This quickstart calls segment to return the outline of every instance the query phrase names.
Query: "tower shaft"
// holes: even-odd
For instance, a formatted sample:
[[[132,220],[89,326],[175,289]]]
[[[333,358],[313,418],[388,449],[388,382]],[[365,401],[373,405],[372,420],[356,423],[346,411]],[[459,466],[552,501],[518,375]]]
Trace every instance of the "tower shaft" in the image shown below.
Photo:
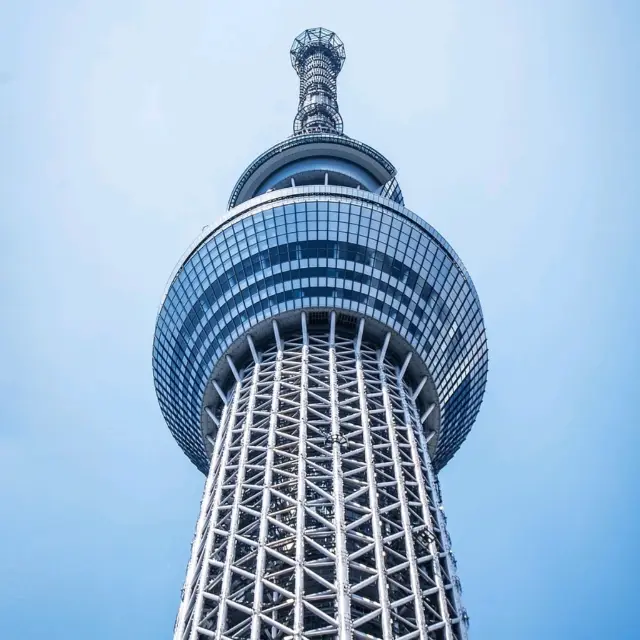
[[[252,344],[255,359],[238,373],[234,388],[225,400],[174,636],[175,640],[194,640],[206,638],[278,639],[293,638],[408,638],[452,640],[467,637],[434,475],[412,390],[403,379],[404,371],[386,357],[387,339],[378,344],[363,341],[364,319],[355,333],[336,332],[336,313],[332,313],[328,331],[308,331],[306,314],[302,312],[300,331],[283,339],[275,322],[273,340],[259,353]]]
[[[179,446],[207,477],[173,640],[356,640],[466,640],[468,619],[460,601],[460,588],[440,500],[437,472],[451,459],[471,429],[482,402],[489,362],[480,301],[465,267],[446,240],[424,220],[406,208],[394,166],[374,148],[343,135],[335,81],[345,59],[344,46],[334,32],[317,27],[299,34],[290,50],[291,61],[300,78],[299,103],[292,136],[262,153],[244,170],[231,194],[227,216],[202,234],[182,260],[169,283],[157,319],[153,353],[154,381],[162,413]]]

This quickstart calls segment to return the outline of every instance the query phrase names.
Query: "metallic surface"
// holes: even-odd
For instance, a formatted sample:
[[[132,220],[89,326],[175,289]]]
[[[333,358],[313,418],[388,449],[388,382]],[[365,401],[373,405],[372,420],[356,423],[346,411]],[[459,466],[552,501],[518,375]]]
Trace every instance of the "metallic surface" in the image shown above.
[[[295,39],[290,53],[292,64],[300,78],[300,94],[298,111],[294,123],[294,133],[342,133],[343,123],[338,109],[336,79],[345,59],[344,45],[335,33],[323,28],[307,29]]]
[[[162,413],[180,448],[207,477],[173,640],[299,640],[317,638],[405,640],[467,640],[467,625],[436,474],[454,455],[475,422],[486,384],[488,353],[479,298],[464,265],[442,235],[405,206],[394,166],[376,150],[343,134],[335,80],[345,60],[344,45],[332,31],[311,28],[296,38],[290,55],[301,82],[293,136],[260,155],[242,174],[232,193],[226,218],[197,237],[170,278],[157,319],[153,351],[154,382]]]
[[[241,372],[217,433],[218,462],[209,472],[175,635],[175,639],[218,638],[411,638],[452,640],[467,637],[446,532],[438,516],[440,505],[416,407],[399,367],[382,355],[382,345],[372,345],[363,340],[365,320],[351,336],[337,331],[335,311],[326,332],[310,332],[303,312],[298,333],[283,340],[274,324],[272,344]]]

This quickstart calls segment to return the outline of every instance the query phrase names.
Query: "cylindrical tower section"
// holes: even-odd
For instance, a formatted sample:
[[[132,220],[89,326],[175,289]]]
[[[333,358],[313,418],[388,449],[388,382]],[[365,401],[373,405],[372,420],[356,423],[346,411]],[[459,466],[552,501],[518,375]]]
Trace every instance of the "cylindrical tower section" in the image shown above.
[[[343,133],[343,123],[338,109],[337,96],[337,76],[341,69],[345,59],[344,45],[335,33],[323,28],[307,29],[295,39],[290,52],[292,64],[300,78],[299,108],[294,121],[294,133]]]
[[[415,391],[403,380],[407,369],[388,358],[388,337],[375,344],[366,338],[364,319],[354,328],[337,327],[337,313],[331,312],[327,329],[316,330],[309,326],[306,312],[299,313],[299,329],[284,336],[276,324],[263,351],[248,345],[254,356],[241,370],[236,368],[237,380],[225,402],[216,444],[217,453],[209,472],[201,513],[175,636],[177,640],[202,638],[275,639],[312,637],[335,638],[410,638],[451,640],[464,638],[463,614],[458,607],[446,533],[438,517],[439,505],[422,433],[423,428],[413,396]]]
[[[201,237],[172,280],[159,315],[154,350],[156,389],[168,425],[189,457],[208,476],[176,629],[176,640],[211,638],[431,638],[462,640],[466,637],[465,617],[434,474],[451,458],[471,427],[478,411],[486,379],[487,355],[481,311],[473,285],[455,253],[436,231],[398,203],[358,189],[313,186],[283,189],[254,198],[232,210],[224,222]]]

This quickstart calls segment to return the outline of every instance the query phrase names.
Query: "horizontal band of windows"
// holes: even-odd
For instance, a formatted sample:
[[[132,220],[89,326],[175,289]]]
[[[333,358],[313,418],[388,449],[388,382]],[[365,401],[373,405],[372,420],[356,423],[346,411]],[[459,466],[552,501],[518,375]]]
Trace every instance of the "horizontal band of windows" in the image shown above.
[[[197,326],[204,313],[209,308],[232,287],[244,281],[249,277],[261,273],[264,269],[296,260],[316,258],[328,258],[341,259],[369,266],[395,278],[409,288],[419,290],[419,296],[428,304],[435,299],[438,316],[441,321],[450,315],[449,307],[436,292],[435,288],[426,281],[426,272],[422,276],[400,261],[376,250],[349,242],[322,240],[303,242],[295,242],[276,246],[255,254],[236,263],[213,282],[198,297],[199,304],[193,304],[185,322]],[[328,267],[325,271],[323,275],[327,275]]]
[[[225,339],[236,329],[247,329],[251,324],[251,319],[261,314],[272,312],[274,307],[293,300],[319,298],[334,299],[333,306],[340,308],[339,300],[350,300],[364,305],[373,311],[377,311],[380,316],[389,320],[395,320],[405,326],[405,331],[415,336],[419,327],[390,305],[360,292],[350,289],[323,287],[310,287],[304,291],[298,290],[284,291],[260,300],[246,307],[244,311],[238,310],[231,314],[231,322],[225,326],[216,329],[217,322],[201,331],[202,342],[189,349],[184,341],[176,340],[172,363],[167,365],[172,383],[177,389],[183,386],[179,379],[188,362],[192,381],[206,381],[213,367],[212,363],[221,357]],[[448,364],[452,364],[460,353],[461,335],[447,347]],[[192,384],[190,394],[187,390],[189,401],[196,402],[198,389]],[[204,354],[200,357],[199,352],[205,340],[212,338]],[[431,347],[428,343],[422,347],[428,352]],[[200,364],[195,367],[197,360]]]
[[[239,308],[241,303],[268,288],[294,281],[300,281],[315,278],[326,281],[330,278],[352,282],[369,287],[393,297],[400,304],[412,311],[412,319],[417,323],[430,309],[426,306],[421,306],[389,283],[367,274],[348,269],[328,269],[324,267],[295,268],[288,272],[270,275],[242,288],[228,301],[221,303],[209,293],[199,298],[197,318],[199,323],[194,324],[190,311],[179,333],[184,340],[177,339],[185,348],[195,332],[201,334],[214,329],[215,325],[232,309]],[[427,342],[432,342],[440,331],[435,322],[436,317],[443,323],[443,328],[450,326],[449,318],[442,319],[442,308],[435,307],[434,324],[430,334],[427,338]],[[371,294],[365,302],[376,309],[384,310],[383,302]],[[210,308],[215,310],[203,328],[199,328],[199,324],[209,313]],[[437,298],[434,296],[425,303],[433,310],[437,303]],[[457,328],[454,338],[458,341],[462,338],[462,332]],[[314,285],[310,282],[304,289]]]

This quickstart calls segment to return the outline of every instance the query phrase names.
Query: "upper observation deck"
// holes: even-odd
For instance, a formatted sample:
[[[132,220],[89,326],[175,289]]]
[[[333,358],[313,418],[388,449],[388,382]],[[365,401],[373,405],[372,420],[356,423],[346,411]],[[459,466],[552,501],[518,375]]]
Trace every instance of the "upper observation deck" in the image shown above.
[[[329,185],[358,188],[388,197],[403,205],[402,193],[395,178],[396,170],[389,160],[370,146],[346,136],[333,133],[307,133],[293,136],[273,146],[255,159],[240,176],[232,192],[228,205],[229,210],[256,196],[289,186]]]

